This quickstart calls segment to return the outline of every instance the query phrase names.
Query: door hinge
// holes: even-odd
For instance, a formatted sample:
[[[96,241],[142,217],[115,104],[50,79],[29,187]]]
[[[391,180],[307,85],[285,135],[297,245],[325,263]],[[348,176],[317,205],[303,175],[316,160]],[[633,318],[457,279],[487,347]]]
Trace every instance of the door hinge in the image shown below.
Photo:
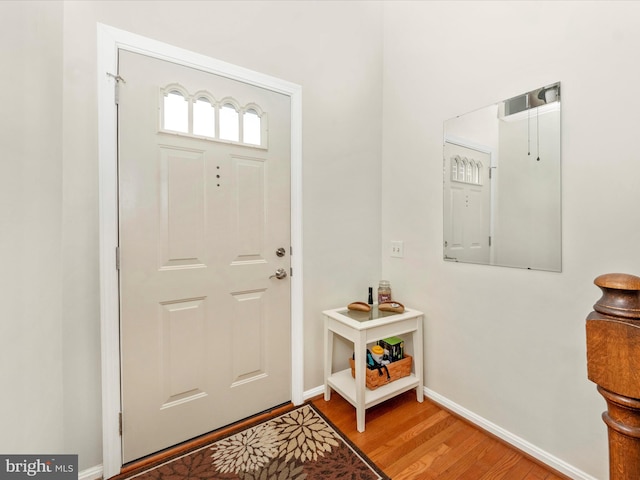
[[[492,242],[492,238],[490,235],[488,238],[488,246],[491,247]]]
[[[119,412],[119,428],[118,426],[119,431],[119,435],[122,436],[123,429],[122,412]]]
[[[116,270],[120,270],[120,250],[119,246],[117,246],[115,252],[116,266]]]
[[[293,274],[293,269],[294,268],[290,267],[290,275],[292,278]]]

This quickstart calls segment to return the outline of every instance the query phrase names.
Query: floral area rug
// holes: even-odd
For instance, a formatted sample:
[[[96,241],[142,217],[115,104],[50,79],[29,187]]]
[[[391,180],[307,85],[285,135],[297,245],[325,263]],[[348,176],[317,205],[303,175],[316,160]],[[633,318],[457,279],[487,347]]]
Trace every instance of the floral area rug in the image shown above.
[[[310,404],[306,404],[291,411],[219,440],[170,461],[127,478],[139,480],[161,479],[168,480],[201,479],[284,480],[288,479],[303,480],[327,479],[354,480],[390,480],[387,476],[379,469]]]

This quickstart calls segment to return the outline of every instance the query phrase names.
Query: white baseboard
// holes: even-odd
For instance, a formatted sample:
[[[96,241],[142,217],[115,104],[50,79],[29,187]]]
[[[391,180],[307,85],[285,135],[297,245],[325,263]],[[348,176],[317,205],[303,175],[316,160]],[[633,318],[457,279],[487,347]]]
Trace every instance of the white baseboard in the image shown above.
[[[426,397],[484,430],[499,438],[512,446],[538,460],[553,469],[575,480],[597,480],[596,478],[578,469],[545,451],[482,417],[468,410],[436,392],[425,387],[424,390]]]
[[[98,465],[85,470],[78,472],[78,480],[97,480],[103,478],[103,465]]]
[[[318,395],[320,395],[324,394],[324,385],[321,385],[310,390],[304,391],[303,394],[303,400],[305,401]]]

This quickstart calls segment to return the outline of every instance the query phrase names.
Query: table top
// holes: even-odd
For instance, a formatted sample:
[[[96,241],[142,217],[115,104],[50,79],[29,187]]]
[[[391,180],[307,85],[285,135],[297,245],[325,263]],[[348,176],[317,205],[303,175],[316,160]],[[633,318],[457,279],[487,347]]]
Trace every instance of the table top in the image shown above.
[[[377,304],[374,304],[370,312],[365,312],[354,310],[350,310],[345,307],[323,311],[323,314],[348,325],[353,326],[359,329],[366,328],[411,318],[422,315],[422,312],[406,308],[403,313],[387,312],[379,310]]]

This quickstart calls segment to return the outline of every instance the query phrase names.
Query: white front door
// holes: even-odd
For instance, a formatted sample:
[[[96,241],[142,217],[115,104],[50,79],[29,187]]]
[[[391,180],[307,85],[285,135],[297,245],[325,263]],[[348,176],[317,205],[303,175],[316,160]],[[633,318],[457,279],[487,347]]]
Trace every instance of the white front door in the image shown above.
[[[121,50],[119,54],[119,74],[125,81],[120,83],[118,114],[119,158],[119,215],[123,457],[125,463],[189,439],[287,401],[291,400],[290,279],[273,277],[277,269],[290,272],[290,97],[188,67]],[[168,95],[178,106],[168,119]]]
[[[445,260],[486,264],[490,262],[491,202],[491,187],[489,175],[491,158],[491,154],[445,141],[444,152],[444,254]]]

